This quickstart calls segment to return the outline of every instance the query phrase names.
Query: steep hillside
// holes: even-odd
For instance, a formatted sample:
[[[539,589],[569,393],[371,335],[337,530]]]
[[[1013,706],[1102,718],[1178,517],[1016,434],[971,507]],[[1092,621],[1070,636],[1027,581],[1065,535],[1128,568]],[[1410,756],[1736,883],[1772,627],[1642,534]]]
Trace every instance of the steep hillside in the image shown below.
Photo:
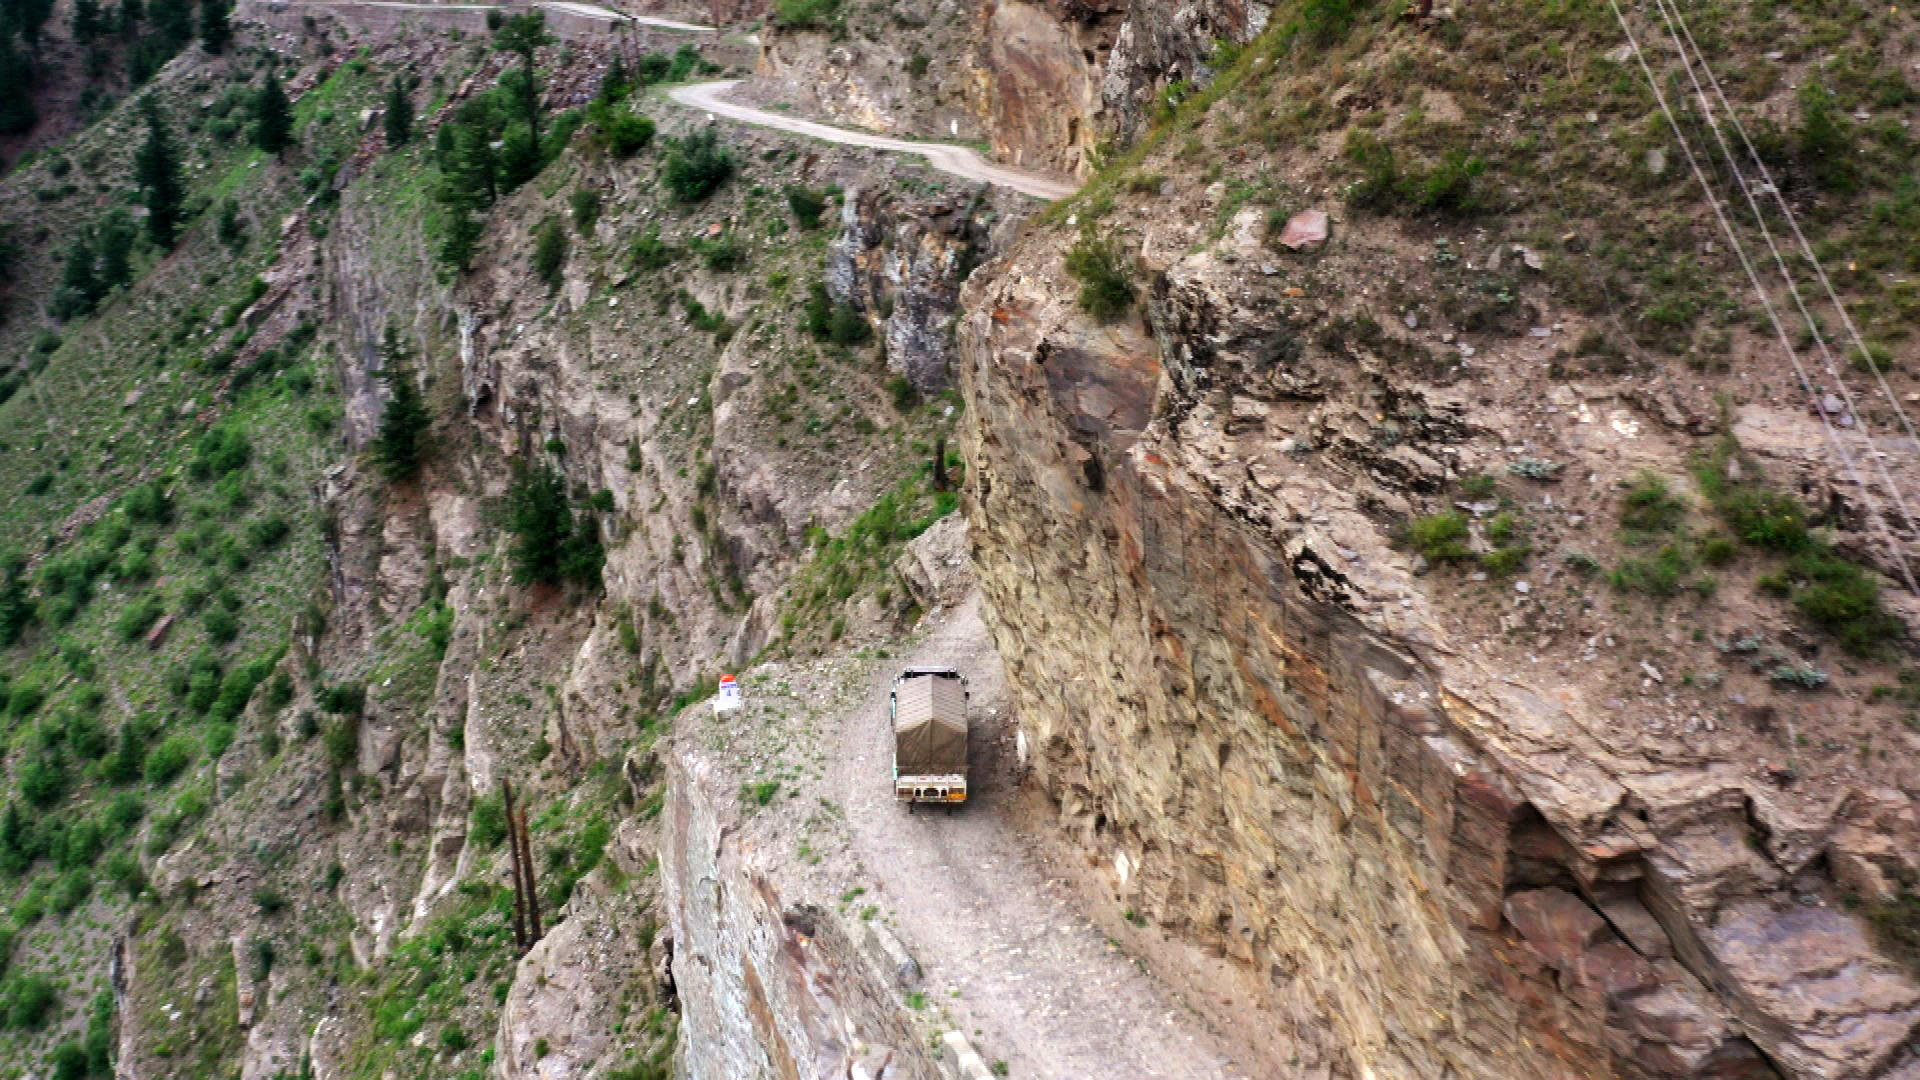
[[[121,9],[94,62],[66,38],[82,5],[46,9],[49,125],[14,133],[0,214],[9,247],[0,368],[0,1076],[613,1077],[1770,1077],[1913,1080],[1920,1062],[1920,677],[1913,664],[1916,254],[1920,39],[1909,11],[1810,0],[1678,9],[1509,0],[1424,14],[1346,0],[998,0],[994,4],[664,0],[626,12],[575,3],[526,9],[247,1],[219,40],[219,3]],[[961,664],[974,679],[973,800],[962,815],[908,815],[889,799],[886,690],[900,663]],[[1086,181],[1053,207],[895,155],[706,116],[721,93],[779,114],[979,147],[1041,194]],[[739,673],[744,708],[708,707],[719,674]],[[0,49],[31,36],[13,5]]]
[[[955,507],[930,474],[958,413],[945,367],[954,294],[1012,204],[862,152],[706,128],[644,86],[606,88],[614,53],[642,82],[700,74],[705,36],[605,38],[589,20],[535,50],[541,135],[523,136],[520,60],[456,24],[343,22],[324,16],[270,31],[246,22],[223,57],[183,53],[140,95],[0,184],[0,218],[32,239],[8,302],[4,466],[6,744],[0,882],[7,898],[0,1070],[19,1075],[530,1075],[560,1067],[661,1076],[677,1040],[654,827],[665,795],[655,743],[719,673],[758,656],[804,656],[915,618],[916,600],[889,569],[907,542]],[[505,785],[523,809],[545,936],[529,950],[517,943]],[[150,235],[145,163],[156,127],[177,150],[182,228],[171,246]],[[267,154],[255,113],[270,71],[292,100],[288,147]],[[91,189],[40,197],[58,159]],[[386,121],[398,93],[417,118],[402,142]],[[396,401],[418,401],[425,424],[395,429]]]
[[[1108,124],[1132,145],[1004,258],[977,273],[963,300],[970,527],[1027,745],[1061,819],[1104,864],[1113,905],[1238,962],[1230,1009],[1271,1009],[1265,1060],[1343,1076],[1907,1076],[1920,1066],[1920,971],[1913,967],[1920,740],[1909,693],[1913,599],[1902,586],[1916,537],[1895,496],[1913,490],[1913,449],[1894,407],[1915,400],[1907,214],[1915,157],[1914,28],[1908,13],[1843,5],[1737,6],[1686,16],[1869,345],[1855,354],[1811,273],[1796,272],[1834,357],[1830,368],[1773,272],[1753,214],[1691,106],[1692,89],[1657,9],[1628,16],[1714,194],[1760,265],[1814,389],[1808,398],[1608,6],[1476,5],[1415,21],[1384,5],[1282,4],[1223,37],[1210,71],[1143,60],[1149,30],[1210,24],[1206,5],[1134,5],[1106,79],[1155,89],[1106,97]],[[1785,218],[1763,205],[1767,226],[1795,257]],[[1861,467],[1856,478],[1829,449],[1825,428]]]

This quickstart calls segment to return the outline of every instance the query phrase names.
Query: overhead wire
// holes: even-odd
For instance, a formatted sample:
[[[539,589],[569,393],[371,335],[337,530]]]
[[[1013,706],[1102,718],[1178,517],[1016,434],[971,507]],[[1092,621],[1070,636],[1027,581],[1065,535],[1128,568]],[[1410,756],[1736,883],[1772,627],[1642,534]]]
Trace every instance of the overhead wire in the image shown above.
[[[1734,184],[1741,190],[1780,275],[1820,354],[1826,371],[1858,425],[1870,456],[1900,513],[1903,524],[1910,529],[1915,519],[1898,485],[1887,467],[1887,455],[1878,449],[1865,416],[1846,381],[1840,374],[1832,352],[1817,320],[1807,306],[1798,286],[1782,255],[1744,173],[1715,118],[1695,69],[1694,57],[1682,42],[1668,9],[1677,9],[1677,0],[1652,0],[1663,19],[1697,97],[1702,120],[1712,133],[1731,171]],[[1711,75],[1705,57],[1701,55],[1698,62]],[[1875,365],[1869,358],[1868,366],[1874,369]],[[1893,398],[1889,387],[1886,396]]]
[[[1888,383],[1878,363],[1873,361],[1863,338],[1800,226],[1799,221],[1748,135],[1745,127],[1732,107],[1692,33],[1676,1],[1672,5],[1674,18],[1695,54],[1699,56],[1709,84],[1757,169],[1764,186],[1773,197],[1794,235],[1803,257],[1812,268],[1828,299],[1838,313],[1855,347],[1863,357],[1908,436],[1920,444],[1920,435]]]
[[[1697,158],[1617,0],[1607,0],[1627,40],[1628,45],[1713,212],[1757,297],[1821,423],[1825,437],[1848,477],[1869,502],[1871,489],[1862,481],[1852,456],[1838,435],[1775,308]],[[1920,593],[1911,570],[1882,515],[1869,513],[1869,517],[1878,528],[1890,559],[1899,566],[1909,591]]]

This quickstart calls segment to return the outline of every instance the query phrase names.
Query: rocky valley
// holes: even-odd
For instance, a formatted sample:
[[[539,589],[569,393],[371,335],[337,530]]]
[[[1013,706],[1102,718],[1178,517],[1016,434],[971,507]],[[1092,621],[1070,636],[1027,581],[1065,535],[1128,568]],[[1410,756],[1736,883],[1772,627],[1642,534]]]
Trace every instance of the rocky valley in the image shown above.
[[[284,0],[19,1],[0,20],[0,1077],[657,1078],[1920,1078],[1920,673],[1914,655],[1920,324],[1920,27],[1911,11],[1843,2],[1409,5],[1343,0],[731,0],[513,6]],[[895,800],[894,676],[920,666],[967,676],[967,803],[942,811]]]

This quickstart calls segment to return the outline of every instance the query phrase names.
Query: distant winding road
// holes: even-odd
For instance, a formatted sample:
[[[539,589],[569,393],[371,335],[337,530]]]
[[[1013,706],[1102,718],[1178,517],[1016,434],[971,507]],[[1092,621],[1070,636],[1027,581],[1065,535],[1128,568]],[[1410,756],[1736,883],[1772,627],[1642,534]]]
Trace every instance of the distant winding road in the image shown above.
[[[853,131],[724,100],[722,96],[738,84],[741,80],[723,80],[682,86],[669,91],[672,101],[727,119],[847,145],[894,152],[920,155],[935,169],[968,180],[986,182],[1044,200],[1064,198],[1078,189],[1073,182],[989,162],[970,147],[934,142],[921,142]]]
[[[623,21],[666,29],[693,32],[710,32],[717,28],[686,22],[649,16],[629,15],[596,5],[555,0],[534,3],[536,8],[613,21]],[[446,4],[411,2],[400,0],[347,0],[342,6],[353,6],[418,11],[487,11],[499,6],[492,4]],[[300,6],[324,8],[330,5],[324,0]]]

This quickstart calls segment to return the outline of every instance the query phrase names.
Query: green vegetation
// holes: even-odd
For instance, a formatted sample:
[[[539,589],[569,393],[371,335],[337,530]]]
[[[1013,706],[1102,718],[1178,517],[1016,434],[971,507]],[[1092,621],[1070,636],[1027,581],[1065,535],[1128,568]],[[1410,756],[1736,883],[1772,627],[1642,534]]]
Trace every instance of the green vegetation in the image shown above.
[[[538,142],[540,134],[539,88],[534,63],[534,53],[538,48],[554,43],[556,39],[546,30],[544,12],[534,11],[506,16],[495,30],[493,44],[494,50],[513,53],[521,59],[521,78],[512,84],[516,88],[523,116],[534,141]]]
[[[550,291],[558,289],[562,282],[564,268],[570,248],[569,235],[558,217],[548,216],[535,228],[535,248],[533,256],[533,269],[536,277],[546,285]]]
[[[521,584],[575,584],[597,588],[604,556],[596,523],[590,513],[576,520],[561,474],[546,465],[523,463],[517,466],[515,479],[507,498],[508,526],[513,538],[510,556],[514,580]]]
[[[1882,948],[1916,974],[1920,974],[1920,880],[1909,874],[1898,874],[1888,895],[1865,903],[1864,913]]]
[[[1471,555],[1466,543],[1469,533],[1467,522],[1463,514],[1450,510],[1416,519],[1408,525],[1407,541],[1416,551],[1430,560],[1441,561],[1465,558]]]
[[[810,285],[803,313],[802,327],[816,340],[827,341],[840,346],[853,346],[866,343],[872,336],[872,329],[865,316],[850,303],[835,301],[830,295],[824,282],[816,281]]]
[[[254,145],[262,152],[274,156],[282,155],[293,143],[293,118],[291,106],[277,75],[271,70],[253,99],[251,133]]]
[[[825,30],[838,27],[841,17],[841,0],[775,0],[770,20],[776,25],[795,30]]]
[[[1103,322],[1117,318],[1132,305],[1134,295],[1124,254],[1114,238],[1098,236],[1090,226],[1084,229],[1066,257],[1066,269],[1081,285],[1077,300],[1082,310]]]
[[[1670,493],[1666,478],[1643,469],[1637,476],[1623,498],[1619,521],[1623,528],[1646,534],[1671,532],[1681,524],[1687,511],[1686,502]]]
[[[180,153],[153,97],[142,98],[141,114],[146,130],[145,139],[135,159],[135,181],[147,212],[147,232],[153,243],[162,250],[171,248],[183,223],[185,192]]]
[[[1428,168],[1405,166],[1393,147],[1370,133],[1355,130],[1349,134],[1344,149],[1345,158],[1359,171],[1359,178],[1346,190],[1349,203],[1356,207],[1381,213],[1400,211],[1413,213],[1434,212],[1465,218],[1488,208],[1474,181],[1486,171],[1486,162],[1457,149],[1448,151],[1442,159]]]
[[[1695,565],[1689,549],[1681,543],[1670,543],[1660,547],[1656,553],[1647,557],[1629,557],[1622,560],[1612,573],[1610,580],[1617,590],[1643,593],[1659,598],[1675,596],[1686,587],[1686,579]]]
[[[1884,607],[1877,583],[1864,568],[1843,556],[1809,527],[1803,507],[1790,497],[1765,487],[1758,463],[1743,455],[1730,435],[1695,462],[1694,473],[1702,491],[1736,539],[1750,547],[1784,558],[1784,564],[1758,579],[1761,590],[1788,598],[1803,618],[1833,636],[1848,652],[1869,655],[1904,637],[1904,624]],[[1731,465],[1738,461],[1738,480]]]
[[[225,52],[231,39],[230,13],[227,0],[200,0],[200,39],[202,47],[208,54],[219,55]]]
[[[662,181],[676,200],[688,203],[703,201],[711,195],[733,175],[735,164],[731,152],[719,141],[717,133],[711,128],[705,128],[691,135],[671,140],[661,169]]]
[[[391,148],[399,148],[410,142],[413,135],[414,112],[412,99],[404,77],[396,75],[390,83],[384,107],[383,124],[387,145]]]
[[[428,451],[427,437],[432,420],[417,383],[409,351],[390,324],[386,329],[382,347],[383,363],[379,376],[389,395],[377,433],[369,448],[374,462],[389,479],[398,482],[410,480],[418,474]]]
[[[959,499],[955,492],[933,490],[931,464],[921,467],[886,493],[836,537],[816,528],[808,534],[814,556],[793,578],[782,623],[783,635],[791,645],[805,625],[817,631],[828,630],[838,607],[862,591],[883,581],[890,566],[904,545],[958,507]],[[946,466],[950,472],[961,466],[957,458],[950,458]]]
[[[572,220],[576,230],[584,236],[590,236],[600,216],[602,201],[600,192],[596,189],[588,187],[574,189],[569,199]]]
[[[825,193],[812,188],[797,184],[787,186],[785,190],[786,200],[795,220],[802,228],[811,229],[818,228],[828,204]]]

